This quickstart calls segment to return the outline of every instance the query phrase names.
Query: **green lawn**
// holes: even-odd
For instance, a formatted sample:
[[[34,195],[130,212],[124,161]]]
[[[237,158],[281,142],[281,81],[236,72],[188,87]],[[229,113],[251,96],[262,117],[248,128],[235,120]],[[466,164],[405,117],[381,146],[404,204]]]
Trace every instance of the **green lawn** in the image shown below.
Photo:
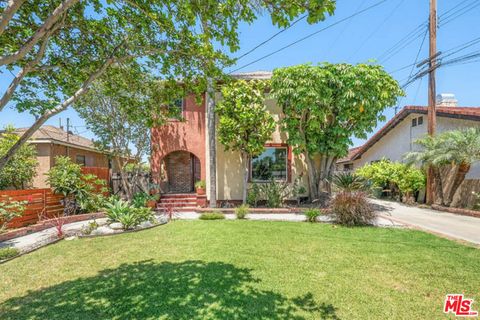
[[[322,224],[239,221],[176,221],[167,225],[140,232],[114,236],[60,242],[9,262],[0,266],[0,319],[90,319],[390,319],[437,319],[445,317],[442,312],[443,301],[446,293],[462,293],[480,302],[480,250],[465,246],[418,231],[371,228],[345,228]],[[474,308],[480,309],[479,302],[474,302]]]

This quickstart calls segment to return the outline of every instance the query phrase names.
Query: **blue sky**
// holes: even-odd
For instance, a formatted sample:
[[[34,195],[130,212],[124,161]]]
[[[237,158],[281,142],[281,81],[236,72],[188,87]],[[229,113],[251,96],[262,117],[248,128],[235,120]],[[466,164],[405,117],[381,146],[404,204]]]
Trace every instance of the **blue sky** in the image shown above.
[[[415,28],[426,21],[428,17],[428,0],[388,0],[377,7],[333,27],[293,46],[245,68],[239,71],[272,70],[279,67],[304,63],[335,62],[357,63],[379,58],[386,51]],[[238,61],[238,67],[249,63],[281,47],[372,5],[380,0],[339,0],[335,15],[318,24],[308,25],[305,21],[301,21],[266,44]],[[480,86],[480,62],[443,67],[437,70],[437,93],[454,93],[461,106],[480,106],[480,96],[477,91]],[[438,51],[444,51],[480,37],[480,29],[478,25],[478,17],[480,13],[480,5],[447,23],[439,25],[438,36]],[[275,33],[279,30],[271,25],[270,19],[266,14],[251,25],[243,24],[240,29],[241,49],[232,56],[238,56],[252,48]],[[390,72],[414,63],[422,41],[423,35],[386,61],[378,61]],[[406,89],[407,96],[403,98],[400,105],[425,105],[427,101],[427,77],[415,82]],[[31,115],[24,113],[20,114],[9,108],[0,112],[0,128],[10,123],[18,127],[31,125],[34,119]],[[85,125],[72,108],[48,120],[48,124],[58,125],[60,117],[64,123],[69,116],[74,131],[92,139],[92,134],[86,130]],[[438,0],[438,14],[440,15],[458,4],[473,2],[475,0]],[[412,69],[410,67],[392,74],[402,85]],[[4,91],[10,79],[7,74],[2,74],[0,81],[0,90]],[[480,43],[459,52],[456,56],[480,50]],[[426,59],[428,52],[428,37],[420,53],[420,60]],[[394,111],[392,107],[384,112],[388,120],[394,115]],[[362,141],[354,138],[354,145],[360,145]]]

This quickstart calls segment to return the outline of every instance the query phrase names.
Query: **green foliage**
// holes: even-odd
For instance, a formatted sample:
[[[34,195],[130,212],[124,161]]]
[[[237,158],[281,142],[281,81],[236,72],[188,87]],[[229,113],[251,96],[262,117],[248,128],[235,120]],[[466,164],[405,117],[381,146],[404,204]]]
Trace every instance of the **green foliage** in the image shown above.
[[[0,201],[0,233],[5,230],[8,223],[14,218],[22,216],[25,210],[28,201],[14,201],[9,197],[8,199]]]
[[[288,135],[288,142],[297,154],[302,153],[306,154],[309,177],[309,185],[311,196],[318,197],[318,186],[329,179],[333,171],[333,165],[336,159],[346,155],[349,147],[352,143],[352,137],[363,139],[376,127],[378,122],[385,119],[382,113],[387,107],[395,104],[398,96],[404,94],[396,80],[383,70],[380,65],[364,64],[351,65],[342,63],[338,64],[324,63],[318,66],[312,66],[307,64],[275,69],[271,80],[272,94],[282,108],[285,116],[282,121],[282,128]],[[322,165],[317,169],[312,160],[315,156],[320,156]]]
[[[266,206],[270,208],[277,208],[281,207],[283,203],[292,193],[292,187],[290,183],[282,181],[277,181],[273,180],[267,183],[263,183],[259,184],[260,189],[261,199],[266,201]]]
[[[365,194],[361,192],[341,192],[336,194],[331,203],[331,209],[337,223],[347,226],[354,226],[369,225],[373,223],[376,215]]]
[[[239,80],[230,82],[222,87],[222,100],[216,105],[216,112],[219,118],[218,131],[218,139],[224,146],[226,150],[238,151],[253,156],[260,154],[265,150],[264,145],[270,138],[275,129],[275,122],[271,114],[266,110],[265,99],[265,94],[266,82],[253,80],[251,81]]]
[[[142,207],[136,207],[130,204],[126,201],[113,197],[112,197],[106,205],[105,212],[107,218],[111,221],[118,222],[122,223],[124,229],[126,230],[131,229],[143,222],[152,220],[153,216],[153,212],[150,208]]]
[[[473,192],[475,199],[475,201],[473,207],[474,210],[480,210],[480,192],[474,193],[476,192]]]
[[[200,180],[195,183],[195,188],[199,188],[204,189],[206,188],[206,182],[204,180]]]
[[[154,201],[158,200],[158,195],[151,195],[145,192],[138,192],[134,194],[132,199],[131,202],[132,205],[137,208],[145,207],[147,202],[150,201]]]
[[[259,201],[261,196],[260,188],[259,184],[253,182],[248,190],[247,197],[247,204],[254,207],[257,207]]]
[[[130,162],[126,164],[125,164],[123,168],[123,171],[129,173],[133,173],[137,172],[144,173],[149,173],[151,169],[150,168],[150,164],[146,163],[142,163]]]
[[[306,217],[308,222],[316,222],[318,217],[321,215],[321,211],[319,209],[311,208],[309,209],[307,209],[304,213]]]
[[[246,215],[249,213],[250,209],[251,208],[247,205],[243,204],[236,208],[235,207],[235,212],[237,219],[245,219]]]
[[[3,248],[0,248],[0,261],[12,258],[20,254],[20,252],[18,249],[11,247],[7,247]]]
[[[31,183],[36,174],[36,168],[38,164],[35,146],[31,145],[23,145],[15,154],[12,159],[9,160],[4,168],[0,170],[0,189],[4,189],[8,187],[13,187],[17,189],[24,189]],[[19,140],[19,136],[14,133],[14,128],[11,126],[7,126],[4,132],[0,134],[0,158],[5,155],[10,148]]]
[[[225,219],[225,215],[221,213],[215,212],[205,212],[207,213],[202,213],[199,218],[201,220],[221,220]]]
[[[383,158],[381,161],[374,162],[370,164],[367,164],[356,170],[356,174],[372,182],[375,187],[384,188],[398,189],[401,194],[410,194],[419,190],[425,187],[426,179],[425,175],[422,170],[409,165],[397,162],[392,162]]]
[[[362,177],[356,174],[349,172],[339,172],[334,174],[332,178],[332,183],[338,190],[343,191],[351,192],[352,191],[364,191],[368,189],[367,181]]]
[[[99,227],[99,225],[96,220],[89,222],[89,223],[81,229],[82,233],[86,235],[90,235],[92,232],[93,231]]]

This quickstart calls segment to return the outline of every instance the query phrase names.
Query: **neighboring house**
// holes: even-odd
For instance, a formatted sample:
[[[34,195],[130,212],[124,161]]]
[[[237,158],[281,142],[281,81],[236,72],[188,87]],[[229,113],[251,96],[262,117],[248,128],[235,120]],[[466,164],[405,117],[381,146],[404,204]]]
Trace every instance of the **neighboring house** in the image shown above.
[[[55,156],[69,156],[73,162],[80,164],[87,167],[95,167],[112,168],[109,155],[96,149],[92,141],[84,137],[70,133],[60,128],[48,125],[45,125],[35,132],[28,142],[36,147],[38,164],[36,177],[34,178],[32,187],[37,188],[43,188],[48,187],[46,180],[46,174],[55,163]],[[28,128],[20,128],[15,130],[15,134],[22,135]]]
[[[154,179],[160,182],[160,188],[163,193],[189,193],[194,192],[194,183],[199,180],[204,180],[207,184],[207,191],[210,187],[209,168],[208,123],[204,94],[204,99],[200,105],[196,104],[194,96],[189,96],[181,102],[176,103],[174,107],[182,108],[183,121],[171,120],[167,125],[152,129],[152,143],[151,166]],[[290,182],[297,180],[307,188],[306,173],[306,165],[302,156],[294,155],[291,147],[287,145],[287,138],[278,125],[266,147],[265,152],[251,161],[250,182],[260,182],[265,181],[265,176],[272,176],[279,180]],[[217,139],[216,148],[216,157],[217,201],[222,202],[241,202],[243,182],[243,168],[241,156],[238,152],[225,151],[223,146]],[[271,78],[271,72],[255,72],[236,75],[235,78],[248,79],[267,79]],[[266,103],[268,110],[278,122],[282,114],[281,109],[274,101],[267,96]],[[215,100],[220,100],[220,94],[217,94]],[[206,195],[209,199],[209,191]]]
[[[393,161],[398,161],[402,162],[406,153],[413,151],[418,150],[419,146],[415,144],[416,140],[427,135],[427,107],[423,106],[406,106],[388,122],[363,145],[356,148],[350,149],[348,156],[337,161],[337,170],[342,171],[347,171],[354,170],[366,164],[380,160],[384,158]],[[471,127],[480,127],[480,107],[458,107],[454,96],[450,94],[437,95],[437,124],[436,129],[438,133],[446,131]],[[475,163],[470,170],[466,177],[467,180],[465,184],[471,187],[461,189],[460,192],[464,194],[465,198],[471,198],[471,190],[475,189],[474,185],[477,185],[480,178],[480,163]],[[464,201],[472,201],[468,199]]]

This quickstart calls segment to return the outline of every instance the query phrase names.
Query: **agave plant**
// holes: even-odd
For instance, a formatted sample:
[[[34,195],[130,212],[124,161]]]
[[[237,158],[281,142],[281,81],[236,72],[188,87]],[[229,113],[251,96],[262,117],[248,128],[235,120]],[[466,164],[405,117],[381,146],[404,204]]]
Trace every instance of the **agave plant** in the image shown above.
[[[348,192],[360,191],[364,191],[368,189],[367,181],[362,177],[350,172],[338,172],[332,176],[332,182],[335,187],[341,191]]]

